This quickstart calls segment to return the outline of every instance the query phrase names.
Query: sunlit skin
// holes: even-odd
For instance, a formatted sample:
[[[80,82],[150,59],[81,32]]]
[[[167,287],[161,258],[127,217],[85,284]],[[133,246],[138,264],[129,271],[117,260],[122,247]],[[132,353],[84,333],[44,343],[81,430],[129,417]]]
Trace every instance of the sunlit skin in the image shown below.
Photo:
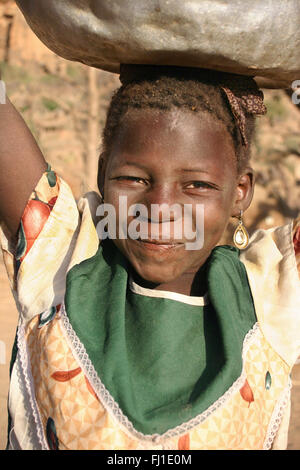
[[[129,110],[122,120],[109,155],[103,169],[103,186],[102,191],[105,202],[114,205],[118,221],[119,196],[127,196],[128,207],[137,203],[146,205],[150,215],[151,204],[190,204],[193,208],[194,225],[196,204],[204,204],[204,246],[199,250],[185,250],[185,239],[164,241],[170,245],[160,246],[127,238],[114,240],[115,244],[130,262],[139,279],[150,282],[154,288],[173,291],[190,295],[200,295],[192,287],[197,271],[203,265],[222,236],[231,217],[239,215],[241,208],[244,212],[251,202],[253,194],[253,169],[246,167],[242,173],[238,174],[234,145],[231,137],[223,124],[208,113],[197,113],[177,108],[168,111],[152,110]],[[128,217],[129,224],[133,217]],[[149,217],[149,234],[151,221]]]

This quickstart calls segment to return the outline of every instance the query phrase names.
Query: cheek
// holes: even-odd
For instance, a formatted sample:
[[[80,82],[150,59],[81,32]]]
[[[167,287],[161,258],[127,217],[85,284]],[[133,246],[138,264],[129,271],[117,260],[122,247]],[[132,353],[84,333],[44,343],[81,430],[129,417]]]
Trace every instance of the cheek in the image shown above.
[[[207,201],[204,206],[204,232],[206,241],[211,241],[213,244],[218,242],[227,226],[231,216],[232,210],[233,201],[234,199],[232,194],[228,194],[228,197],[224,198],[210,202]]]
[[[106,203],[113,204],[116,208],[119,204],[120,197],[125,197],[128,202],[128,206],[129,206],[137,201],[139,196],[136,191],[131,188],[125,186],[121,186],[112,181],[107,178],[104,184],[104,198]]]
[[[126,246],[126,240],[125,240],[128,236],[128,227],[134,218],[132,215],[128,215],[129,208],[132,204],[132,201],[128,195],[122,191],[117,191],[114,189],[112,190],[108,185],[105,195],[104,200],[106,204],[113,206],[114,210],[114,223],[115,225],[113,233],[115,234],[117,240],[114,240],[115,244],[121,249],[121,248]],[[124,251],[124,249],[120,250]]]

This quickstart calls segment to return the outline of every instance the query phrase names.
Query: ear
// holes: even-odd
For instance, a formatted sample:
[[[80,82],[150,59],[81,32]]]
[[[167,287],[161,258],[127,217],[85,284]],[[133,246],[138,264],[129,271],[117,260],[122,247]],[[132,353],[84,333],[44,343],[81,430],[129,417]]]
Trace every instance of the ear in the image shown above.
[[[244,213],[250,205],[253,197],[254,192],[255,178],[255,174],[254,170],[250,167],[246,167],[243,171],[238,177],[237,182],[235,199],[233,204],[232,213],[232,217],[239,217],[241,209]]]

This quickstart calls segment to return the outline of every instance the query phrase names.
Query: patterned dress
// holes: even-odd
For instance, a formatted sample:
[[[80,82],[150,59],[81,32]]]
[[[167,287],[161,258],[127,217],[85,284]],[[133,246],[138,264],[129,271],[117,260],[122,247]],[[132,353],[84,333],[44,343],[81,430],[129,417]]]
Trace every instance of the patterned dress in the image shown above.
[[[133,282],[130,265],[109,240],[98,243],[96,210],[101,201],[97,193],[90,193],[76,203],[68,185],[48,167],[27,204],[21,221],[17,246],[14,250],[4,228],[1,232],[1,243],[8,275],[20,315],[11,364],[11,380],[9,394],[9,449],[114,450],[130,449],[229,450],[286,449],[290,405],[291,371],[300,353],[300,285],[298,272],[300,261],[300,220],[269,230],[258,230],[252,237],[249,247],[242,253],[230,246],[216,247],[202,269],[205,274],[206,296],[192,297],[170,292],[147,289]]]

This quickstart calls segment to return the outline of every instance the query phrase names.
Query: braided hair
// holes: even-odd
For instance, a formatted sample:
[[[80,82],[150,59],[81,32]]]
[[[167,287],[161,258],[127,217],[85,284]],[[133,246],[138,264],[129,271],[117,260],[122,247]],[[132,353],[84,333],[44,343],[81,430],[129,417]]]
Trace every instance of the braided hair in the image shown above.
[[[237,162],[237,169],[239,173],[246,167],[250,159],[250,147],[248,143],[252,141],[254,130],[254,114],[264,114],[264,108],[261,104],[262,94],[257,88],[252,78],[216,72],[209,70],[182,67],[154,66],[142,66],[128,65],[121,67],[120,80],[122,85],[113,95],[107,114],[102,140],[103,150],[99,161],[98,186],[100,182],[100,167],[109,155],[111,147],[122,118],[130,109],[153,109],[168,111],[175,107],[186,109],[196,113],[201,112],[207,112],[223,123],[231,136],[234,144]],[[238,120],[240,116],[243,124],[243,133]],[[255,107],[253,103],[253,95],[255,99]],[[236,111],[240,111],[238,117]]]

